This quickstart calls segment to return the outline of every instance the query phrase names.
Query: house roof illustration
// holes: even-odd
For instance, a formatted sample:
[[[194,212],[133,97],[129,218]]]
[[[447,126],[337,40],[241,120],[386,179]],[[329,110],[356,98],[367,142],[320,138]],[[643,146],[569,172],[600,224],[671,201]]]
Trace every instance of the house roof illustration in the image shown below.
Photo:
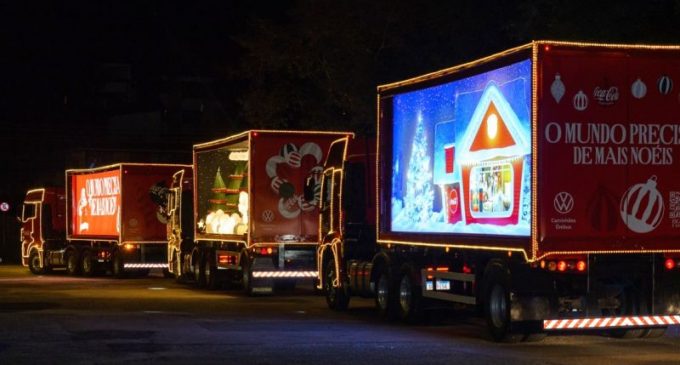
[[[488,83],[471,117],[467,128],[461,141],[459,158],[461,164],[472,164],[484,160],[502,157],[522,156],[530,153],[531,148],[530,144],[529,131],[522,126],[521,122],[511,106],[494,83]]]

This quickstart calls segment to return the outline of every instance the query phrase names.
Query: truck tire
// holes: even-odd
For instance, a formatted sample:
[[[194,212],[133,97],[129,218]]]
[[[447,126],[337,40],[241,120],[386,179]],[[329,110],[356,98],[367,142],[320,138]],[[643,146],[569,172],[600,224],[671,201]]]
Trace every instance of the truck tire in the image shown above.
[[[80,262],[78,252],[76,249],[70,249],[65,252],[65,256],[64,260],[66,264],[66,271],[68,275],[74,276],[80,274]]]
[[[215,259],[215,251],[209,248],[204,251],[203,268],[205,279],[205,285],[206,289],[210,290],[214,290],[218,288],[219,282],[217,276],[218,275],[217,270]]]
[[[205,277],[205,272],[204,267],[205,263],[204,250],[200,248],[195,251],[194,260],[194,275],[195,285],[199,288],[205,288],[206,284]]]
[[[334,287],[333,282],[336,276],[335,260],[328,260],[324,266],[324,292],[327,304],[330,310],[342,311],[348,308],[350,297],[347,292],[347,285],[343,285],[341,288]]]
[[[603,314],[607,316],[620,316],[641,314],[639,294],[635,293],[633,289],[629,286],[627,286],[622,289],[620,293],[616,298],[622,303],[620,308],[616,310],[604,311]],[[622,339],[630,339],[642,337],[645,333],[645,328],[632,328],[630,329],[612,329],[606,332],[610,337]]]
[[[491,262],[486,268],[484,277],[483,306],[488,330],[493,340],[497,342],[519,342],[524,336],[521,334],[511,332],[511,323],[510,310],[511,306],[510,297],[510,274],[506,267],[499,262]]]
[[[397,289],[389,266],[385,264],[380,269],[376,286],[375,303],[381,318],[389,320],[393,320],[397,318],[398,314],[398,300]]]
[[[86,277],[90,277],[94,276],[95,272],[93,255],[91,250],[87,249],[82,252],[80,263],[81,261],[82,274]]]
[[[253,289],[253,285],[252,268],[250,260],[247,254],[243,253],[240,259],[241,273],[241,279],[242,289],[245,295],[250,296],[254,295]]]
[[[191,255],[191,275],[195,286],[200,288],[204,287],[205,283],[204,271],[202,266],[203,264],[202,252],[201,252],[200,248],[195,248]]]
[[[44,269],[41,265],[41,263],[40,256],[38,251],[34,249],[35,250],[32,250],[29,256],[28,265],[29,265],[29,269],[33,274],[38,275],[43,274],[45,270]]]
[[[410,265],[406,264],[402,266],[398,290],[398,315],[401,320],[407,323],[417,323],[421,317],[422,312],[421,303],[421,296],[420,287],[416,283],[413,267]]]
[[[113,253],[112,258],[111,267],[112,275],[116,278],[123,278],[125,275],[124,263],[124,259],[122,253],[117,250]]]
[[[28,265],[29,263],[29,269],[33,274],[38,275],[44,274],[46,270],[45,269],[41,264],[40,254],[39,254],[38,250],[34,249],[35,250],[32,250],[29,256]]]

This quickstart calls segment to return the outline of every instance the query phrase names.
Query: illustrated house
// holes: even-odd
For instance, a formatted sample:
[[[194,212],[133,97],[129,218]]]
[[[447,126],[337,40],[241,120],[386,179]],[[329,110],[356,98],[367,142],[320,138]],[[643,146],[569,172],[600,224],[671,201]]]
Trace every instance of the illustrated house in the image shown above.
[[[529,131],[523,127],[517,115],[495,84],[489,83],[485,89],[472,115],[460,144],[458,160],[462,174],[461,180],[464,203],[464,213],[466,224],[478,223],[500,225],[518,224],[525,161],[529,158],[531,150]]]

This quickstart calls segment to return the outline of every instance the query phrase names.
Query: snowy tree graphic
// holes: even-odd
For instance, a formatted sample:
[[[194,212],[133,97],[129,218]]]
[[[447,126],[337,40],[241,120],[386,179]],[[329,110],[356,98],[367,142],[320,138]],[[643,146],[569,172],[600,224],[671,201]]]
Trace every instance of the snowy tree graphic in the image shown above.
[[[406,175],[406,195],[404,198],[404,208],[403,212],[408,220],[415,224],[429,222],[432,214],[434,194],[432,179],[432,172],[430,168],[430,155],[427,150],[427,138],[421,114],[419,115],[413,140],[410,158]]]
[[[214,181],[212,190],[213,194],[212,198],[209,200],[210,204],[210,211],[214,212],[218,210],[227,211],[226,201],[227,202],[226,190],[226,186],[221,175],[220,167],[218,167]]]

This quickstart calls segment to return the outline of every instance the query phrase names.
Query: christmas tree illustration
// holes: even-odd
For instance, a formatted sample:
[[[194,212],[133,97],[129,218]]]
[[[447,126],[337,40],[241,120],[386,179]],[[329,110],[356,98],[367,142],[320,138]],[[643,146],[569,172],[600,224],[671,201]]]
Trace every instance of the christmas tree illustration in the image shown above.
[[[408,220],[414,223],[421,223],[429,221],[432,214],[434,194],[432,179],[432,172],[430,168],[430,156],[427,150],[427,138],[422,120],[422,116],[419,115],[415,133],[412,145],[411,154],[406,174],[406,195],[404,198],[404,212],[407,216]]]
[[[226,208],[225,212],[232,213],[238,212],[239,194],[242,191],[247,191],[247,178],[246,169],[247,165],[244,161],[236,164],[234,172],[228,176],[228,183],[225,190],[226,196],[226,200],[225,202]]]
[[[227,209],[226,202],[227,204],[227,194],[226,196],[227,189],[223,179],[222,178],[220,168],[218,167],[214,181],[212,190],[213,194],[212,199],[209,199],[210,205],[210,211],[215,212],[218,210],[226,211]]]

